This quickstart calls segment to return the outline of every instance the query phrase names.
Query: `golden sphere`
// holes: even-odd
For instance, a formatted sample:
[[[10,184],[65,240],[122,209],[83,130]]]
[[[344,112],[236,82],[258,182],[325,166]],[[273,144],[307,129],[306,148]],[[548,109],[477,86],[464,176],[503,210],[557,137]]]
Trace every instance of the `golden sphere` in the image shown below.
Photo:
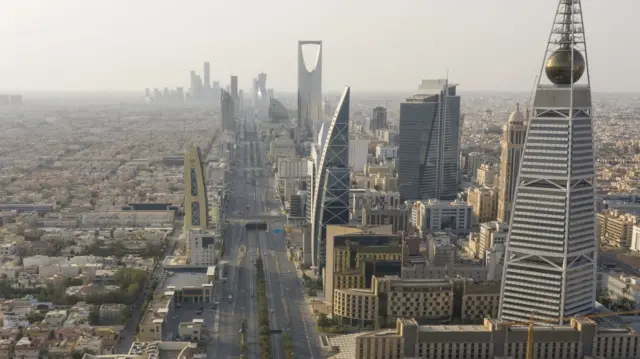
[[[567,85],[571,84],[572,76],[573,71],[573,83],[577,82],[584,73],[586,66],[585,60],[581,52],[575,49],[566,48],[558,50],[551,55],[548,59],[545,66],[545,72],[548,78],[552,83],[560,85]],[[571,65],[571,54],[573,51],[573,68]]]

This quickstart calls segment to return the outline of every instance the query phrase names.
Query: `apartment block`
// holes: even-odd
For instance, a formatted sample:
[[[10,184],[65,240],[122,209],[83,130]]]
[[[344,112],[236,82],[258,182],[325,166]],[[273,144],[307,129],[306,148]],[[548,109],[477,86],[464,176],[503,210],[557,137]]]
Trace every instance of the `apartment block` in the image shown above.
[[[498,199],[498,192],[496,188],[482,187],[475,187],[468,190],[467,199],[468,204],[472,206],[476,222],[477,223],[482,223],[496,220],[497,215]]]
[[[596,235],[601,245],[605,245],[618,248],[629,248],[632,246],[633,232],[633,228],[638,222],[637,216],[627,213],[623,213],[617,210],[609,210],[596,214],[597,222],[596,231]]]

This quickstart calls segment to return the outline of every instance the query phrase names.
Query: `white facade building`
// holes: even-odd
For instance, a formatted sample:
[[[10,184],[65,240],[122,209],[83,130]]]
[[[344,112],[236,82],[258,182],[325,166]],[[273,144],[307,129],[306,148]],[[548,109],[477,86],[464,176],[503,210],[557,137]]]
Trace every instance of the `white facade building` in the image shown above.
[[[450,202],[437,200],[429,200],[427,201],[418,201],[414,202],[412,212],[412,223],[420,233],[430,233],[442,231],[449,231],[453,233],[470,233],[474,220],[472,206],[465,202],[461,201],[454,201]]]
[[[279,178],[306,178],[308,175],[308,169],[309,161],[304,158],[293,158],[289,157],[285,158],[278,158],[277,163],[277,174]]]
[[[363,172],[368,161],[368,156],[369,140],[365,139],[349,139],[349,166],[352,172]]]
[[[390,146],[382,144],[378,144],[376,147],[376,158],[381,161],[383,161],[389,159],[393,159],[397,158],[398,154],[398,147],[396,146]]]
[[[640,226],[638,225],[634,225],[633,227],[632,234],[632,238],[630,250],[635,251],[640,251]]]

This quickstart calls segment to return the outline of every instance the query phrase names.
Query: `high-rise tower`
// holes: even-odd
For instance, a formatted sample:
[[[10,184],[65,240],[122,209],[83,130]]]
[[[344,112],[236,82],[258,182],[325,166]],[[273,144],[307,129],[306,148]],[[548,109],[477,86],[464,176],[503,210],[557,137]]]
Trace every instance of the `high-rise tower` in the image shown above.
[[[317,123],[323,120],[322,101],[322,41],[299,41],[298,46],[298,124],[297,129],[298,133],[297,140],[307,140],[311,138],[311,134]],[[305,59],[303,49],[308,48],[316,48],[313,59]]]
[[[498,209],[497,220],[504,222],[509,222],[512,206],[512,202],[517,182],[517,178],[522,150],[524,144],[526,132],[526,118],[520,110],[519,103],[516,109],[509,117],[508,121],[503,128],[503,138],[501,142],[501,149],[500,168],[498,188]]]
[[[459,149],[460,98],[456,93],[456,85],[449,84],[447,80],[423,80],[418,93],[400,104],[400,114],[398,160],[398,176],[401,201],[435,199],[452,200],[456,198],[457,192]]]
[[[225,90],[220,90],[221,96],[220,100],[221,106],[222,123],[221,126],[223,131],[233,131],[233,111],[234,107],[233,100],[230,94]]]
[[[379,106],[373,109],[373,111],[370,123],[370,132],[375,134],[378,129],[387,129],[387,109]]]
[[[232,114],[233,118],[237,118],[239,115],[239,103],[238,76],[231,76],[230,83],[230,94],[233,101],[233,112]]]
[[[184,221],[184,229],[186,235],[192,229],[207,229],[209,224],[208,217],[208,200],[200,151],[198,147],[191,147],[187,149],[184,158],[184,171],[185,191],[184,210],[185,214]],[[187,257],[189,257],[189,248],[187,248]]]
[[[314,205],[312,227],[312,261],[320,273],[324,269],[325,263],[326,225],[331,224],[346,224],[349,220],[349,191],[350,187],[349,152],[349,117],[350,89],[348,86],[344,91],[335,113],[322,144],[314,185],[312,206]]]
[[[531,315],[537,323],[562,324],[566,317],[587,313],[594,309],[596,290],[596,268],[597,244],[595,236],[594,194],[595,176],[591,110],[591,95],[587,53],[580,0],[560,0],[557,9],[547,46],[528,125],[516,189],[506,249],[499,314],[500,318],[513,321],[528,321]],[[542,71],[549,83],[542,81]]]
[[[212,100],[211,95],[211,89],[210,68],[210,63],[208,62],[204,62],[203,83],[203,98],[205,101],[210,103]]]

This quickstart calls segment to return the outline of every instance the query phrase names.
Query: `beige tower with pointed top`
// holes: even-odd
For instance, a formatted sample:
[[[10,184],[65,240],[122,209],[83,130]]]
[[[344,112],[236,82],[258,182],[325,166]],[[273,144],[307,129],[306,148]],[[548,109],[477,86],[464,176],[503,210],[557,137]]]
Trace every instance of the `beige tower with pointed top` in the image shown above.
[[[526,135],[526,118],[520,110],[519,104],[517,104],[516,110],[510,114],[508,121],[503,128],[503,138],[501,142],[501,150],[500,167],[498,187],[498,199],[497,220],[508,223],[510,219],[512,202],[516,186],[520,160]]]

